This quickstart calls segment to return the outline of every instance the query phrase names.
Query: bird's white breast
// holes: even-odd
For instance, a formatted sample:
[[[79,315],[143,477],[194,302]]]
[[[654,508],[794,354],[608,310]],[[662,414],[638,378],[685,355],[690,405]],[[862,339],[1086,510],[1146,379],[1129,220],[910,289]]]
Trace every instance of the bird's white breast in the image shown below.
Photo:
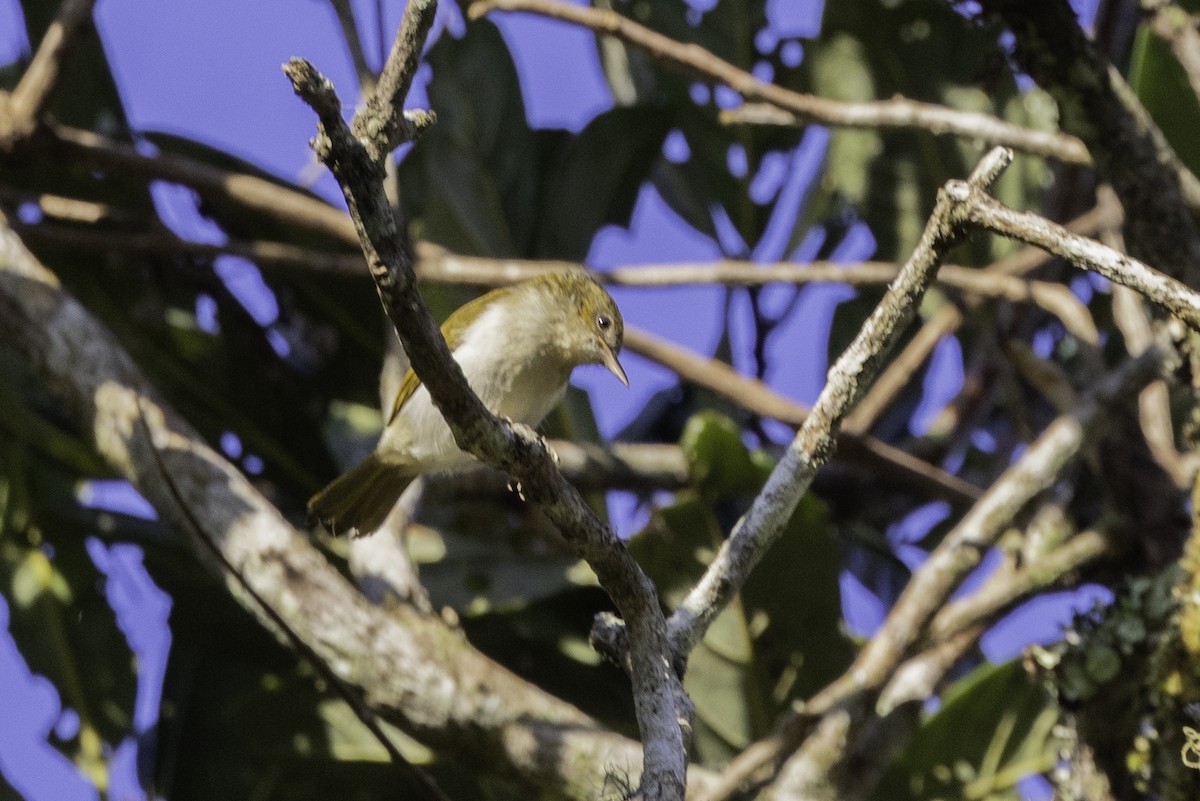
[[[483,313],[470,325],[453,353],[468,382],[487,408],[496,414],[535,427],[563,397],[571,368],[555,359],[548,326],[550,322],[538,296],[516,298],[516,303],[495,304]],[[403,454],[423,465],[424,470],[448,470],[473,462],[470,456],[458,450],[448,427],[435,407],[425,386],[421,385],[404,405],[396,419],[384,431],[379,451]]]

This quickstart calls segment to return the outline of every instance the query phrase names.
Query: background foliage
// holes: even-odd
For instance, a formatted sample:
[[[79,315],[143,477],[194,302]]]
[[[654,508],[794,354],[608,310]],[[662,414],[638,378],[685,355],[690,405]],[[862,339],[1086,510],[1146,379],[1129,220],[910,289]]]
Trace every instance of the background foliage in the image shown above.
[[[222,584],[151,519],[86,503],[80,485],[112,476],[19,362],[0,347],[0,577],[12,635],[31,671],[49,677],[80,725],[50,740],[98,787],[106,787],[114,746],[137,739],[142,780],[164,798],[386,798],[397,792],[385,753],[336,694],[231,600]],[[633,49],[610,46],[602,62],[616,102],[578,131],[531,128],[508,41],[487,18],[441,34],[427,54],[429,102],[439,121],[399,163],[400,192],[416,236],[466,255],[584,261],[604,226],[629,224],[640,190],[651,185],[696,237],[731,259],[828,258],[853,230],[869,229],[879,261],[906,259],[944,181],[967,174],[983,150],[979,143],[909,131],[832,129],[816,177],[797,200],[764,177],[791,161],[807,132],[799,128],[726,125],[719,118],[725,95]],[[0,160],[0,206],[66,287],[111,328],[173,406],[242,467],[291,520],[302,525],[304,500],[373,442],[386,328],[368,277],[260,264],[261,277],[280,314],[265,326],[241,303],[212,254],[126,251],[37,233],[48,219],[31,204],[41,194],[102,203],[110,214],[87,230],[153,234],[167,228],[145,178],[36,152],[33,158]],[[693,654],[686,683],[697,708],[694,760],[718,768],[770,731],[781,714],[843,673],[856,649],[840,595],[850,575],[890,605],[919,553],[936,545],[944,525],[902,542],[895,525],[930,502],[840,467],[803,502],[782,540]],[[996,33],[945,2],[868,0],[830,3],[813,38],[772,38],[766,0],[622,2],[615,9],[787,87],[841,100],[906,97],[993,114],[1031,128],[1055,129],[1056,105],[1015,70]],[[508,494],[470,499],[449,489],[427,500],[410,544],[435,607],[455,609],[471,642],[501,663],[622,732],[636,733],[627,681],[585,643],[590,621],[608,600],[537,516]],[[626,439],[679,443],[688,461],[692,485],[677,492],[638,490],[648,521],[630,545],[670,605],[693,582],[774,464],[778,428],[691,386],[657,395],[626,429]],[[993,665],[975,650],[937,702],[928,703],[914,736],[886,761],[878,798],[1017,798],[1019,781],[1055,769],[1057,701],[1016,661]],[[916,374],[874,433],[986,487],[1054,412],[1046,400],[1002,368],[968,424],[948,432],[915,419],[928,376]],[[157,725],[135,725],[138,672],[124,629],[102,592],[105,546],[139,545],[150,576],[170,594],[172,643]],[[50,109],[56,120],[230,170],[282,180],[210,144],[163,132],[129,130],[104,52],[90,36],[70,60]],[[1000,337],[1019,337],[1070,372],[1073,337],[1037,310],[990,301],[974,307],[954,341],[963,364],[1002,359]],[[730,361],[734,337],[753,341],[759,377],[794,368],[778,357],[790,344],[780,339],[809,289],[726,290],[726,305],[749,303],[748,331],[734,331],[731,314],[709,322],[721,332],[715,357]],[[1134,82],[1188,164],[1195,167],[1194,98],[1181,90],[1170,55],[1142,31],[1133,58]],[[525,798],[526,788],[437,755],[397,732],[407,758],[428,768],[452,798]],[[353,253],[335,240],[292,230],[274,218],[195,199],[200,211],[229,238],[283,242],[332,253]],[[998,185],[997,197],[1022,210],[1050,204],[1058,218],[1084,210],[1048,189],[1063,169],[1023,155]],[[828,338],[832,356],[844,347],[880,294],[866,288],[836,309]],[[574,392],[546,431],[582,440],[599,438],[586,395]],[[976,237],[953,255],[959,263],[984,264],[1013,250],[997,238]],[[22,0],[28,41],[40,42],[56,4]],[[460,287],[430,285],[427,296],[442,315],[470,296]],[[1083,283],[1081,293],[1099,321],[1111,320],[1105,287]],[[21,61],[0,68],[0,88],[11,89],[24,71]],[[947,290],[934,290],[922,314],[960,300]],[[323,542],[332,561],[344,558],[341,543]]]

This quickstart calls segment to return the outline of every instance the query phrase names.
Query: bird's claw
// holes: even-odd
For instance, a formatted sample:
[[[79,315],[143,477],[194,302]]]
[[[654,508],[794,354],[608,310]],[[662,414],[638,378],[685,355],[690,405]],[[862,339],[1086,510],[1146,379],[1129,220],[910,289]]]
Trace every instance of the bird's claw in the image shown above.
[[[508,482],[507,487],[508,490],[515,493],[522,502],[526,500],[520,480],[516,479],[513,479]]]

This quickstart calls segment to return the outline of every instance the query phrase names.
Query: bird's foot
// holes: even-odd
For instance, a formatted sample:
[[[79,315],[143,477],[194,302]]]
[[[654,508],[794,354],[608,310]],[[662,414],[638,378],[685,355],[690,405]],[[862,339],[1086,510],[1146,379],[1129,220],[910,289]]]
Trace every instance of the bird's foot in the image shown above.
[[[526,500],[521,483],[518,479],[511,479],[506,486],[508,490],[515,493],[522,502]]]

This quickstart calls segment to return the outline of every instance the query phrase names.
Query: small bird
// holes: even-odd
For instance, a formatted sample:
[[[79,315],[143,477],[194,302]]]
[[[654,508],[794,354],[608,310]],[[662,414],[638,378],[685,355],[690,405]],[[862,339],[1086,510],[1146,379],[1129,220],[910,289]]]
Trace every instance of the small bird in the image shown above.
[[[618,359],[624,334],[622,315],[610,295],[592,278],[581,272],[551,273],[490,292],[458,308],[440,329],[472,389],[493,414],[536,427],[564,396],[570,374],[577,365],[603,364],[627,387],[629,381]],[[404,376],[387,423],[371,456],[309,499],[308,514],[333,533],[371,534],[378,529],[410,482],[423,473],[461,471],[475,463],[474,458],[457,447],[450,429],[412,369]]]

